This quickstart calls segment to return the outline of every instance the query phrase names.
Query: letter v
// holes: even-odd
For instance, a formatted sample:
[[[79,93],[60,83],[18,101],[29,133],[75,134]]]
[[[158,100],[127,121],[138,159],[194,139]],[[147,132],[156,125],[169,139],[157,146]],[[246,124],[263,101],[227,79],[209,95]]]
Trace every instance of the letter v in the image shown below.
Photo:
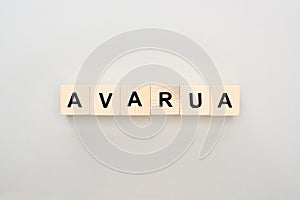
[[[112,95],[112,93],[109,93],[109,95],[106,102],[105,101],[103,95],[103,93],[99,93],[100,99],[102,104],[104,108],[107,108],[111,99]]]

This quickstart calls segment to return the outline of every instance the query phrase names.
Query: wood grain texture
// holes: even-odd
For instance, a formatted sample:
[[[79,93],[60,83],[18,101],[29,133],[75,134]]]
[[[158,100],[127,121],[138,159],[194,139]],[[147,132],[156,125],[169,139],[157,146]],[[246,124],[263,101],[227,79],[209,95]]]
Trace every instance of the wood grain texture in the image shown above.
[[[120,87],[119,87],[112,85],[98,85],[94,86],[90,86],[90,114],[93,115],[107,115],[109,116],[114,115],[119,115],[120,113],[120,98],[121,96],[120,91]],[[100,97],[100,93],[102,93],[104,102],[105,101],[106,103],[111,92],[111,95],[112,93],[109,103],[107,107],[103,106],[103,104]]]
[[[226,85],[224,86],[214,86],[210,87],[211,101],[211,111],[210,115],[213,116],[236,116],[240,114],[240,86],[236,85]],[[221,104],[221,107],[217,107],[220,105],[220,100],[221,102],[223,94],[227,94],[228,98],[230,101],[232,107],[231,108],[226,104]],[[227,99],[223,99],[224,101]]]
[[[209,115],[210,113],[210,101],[209,86],[197,85],[186,86],[182,85],[181,87],[180,85],[180,115]],[[193,108],[190,103],[190,93],[194,94],[193,95],[193,105],[198,105],[199,100],[198,95],[198,93],[201,93],[201,103],[200,107],[197,108]]]
[[[179,115],[180,113],[180,107],[179,103],[180,99],[180,91],[179,86],[165,86],[155,85],[151,85],[151,115]],[[160,106],[160,95],[159,97],[160,92],[169,92],[172,96],[172,97],[169,102],[172,106],[173,107],[169,107],[167,103],[163,102],[162,106]]]
[[[81,85],[62,85],[60,88],[60,111],[62,115],[89,115],[89,86]],[[78,104],[75,104],[70,107],[68,107],[68,105],[72,96],[72,93],[76,93],[82,107],[79,107]]]
[[[150,115],[150,86],[121,86],[121,115]],[[131,106],[128,106],[129,101],[131,96],[134,91],[136,92],[140,101],[142,105],[143,106],[140,106],[136,103],[131,104]]]

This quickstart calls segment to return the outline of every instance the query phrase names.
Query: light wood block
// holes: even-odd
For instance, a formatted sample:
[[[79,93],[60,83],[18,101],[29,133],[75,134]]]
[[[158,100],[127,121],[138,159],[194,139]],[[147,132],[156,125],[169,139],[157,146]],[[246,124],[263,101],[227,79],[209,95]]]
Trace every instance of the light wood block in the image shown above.
[[[62,85],[60,89],[60,110],[62,115],[89,115],[89,86],[77,85]]]
[[[121,86],[121,115],[150,115],[150,86]],[[130,99],[133,100],[131,104],[129,106],[130,100]]]
[[[119,87],[112,85],[98,85],[94,86],[90,86],[90,114],[93,115],[119,115],[120,113],[120,87]]]
[[[190,85],[192,86],[185,85],[187,86],[180,86],[180,115],[209,115],[210,113],[210,99],[209,88],[208,86],[198,85]],[[191,100],[191,96],[192,94],[192,98]],[[200,99],[199,97],[200,94]]]
[[[240,111],[240,86],[236,85],[228,85],[224,86],[216,86],[210,87],[211,99],[211,116],[235,116],[239,115]]]
[[[180,111],[179,108],[180,108],[179,104],[180,98],[179,86],[167,86],[151,85],[151,115],[179,115]],[[161,101],[161,96],[163,99],[170,98],[168,101]]]

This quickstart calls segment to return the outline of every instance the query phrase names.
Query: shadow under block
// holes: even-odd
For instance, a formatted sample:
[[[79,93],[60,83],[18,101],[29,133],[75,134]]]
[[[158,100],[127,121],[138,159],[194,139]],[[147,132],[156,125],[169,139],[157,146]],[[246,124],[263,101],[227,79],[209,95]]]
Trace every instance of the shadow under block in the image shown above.
[[[210,87],[211,101],[211,111],[210,115],[213,116],[235,116],[239,115],[240,111],[240,86],[236,85],[227,85],[223,86],[214,86]]]
[[[180,94],[179,90],[179,86],[166,86],[152,85],[151,88],[151,115],[178,115],[180,114],[179,105]]]
[[[121,86],[121,115],[150,115],[150,86]]]
[[[209,87],[207,86],[197,85],[193,85],[189,86],[187,85],[185,86],[180,86],[180,115],[209,115],[210,113],[210,100]],[[192,94],[192,99],[191,97]]]
[[[62,115],[89,115],[89,86],[79,85],[62,85],[60,88],[60,111]]]
[[[93,115],[108,115],[110,116],[115,115],[119,115],[120,113],[120,87],[119,87],[112,85],[97,85],[95,86],[91,86],[90,89],[90,114]]]

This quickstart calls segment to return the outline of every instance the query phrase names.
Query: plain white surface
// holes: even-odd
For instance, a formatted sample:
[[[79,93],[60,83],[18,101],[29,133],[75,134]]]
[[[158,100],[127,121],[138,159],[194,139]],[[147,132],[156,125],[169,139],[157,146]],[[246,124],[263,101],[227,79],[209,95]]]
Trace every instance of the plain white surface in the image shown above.
[[[0,5],[0,58],[1,116],[0,141],[0,199],[208,199],[252,199],[299,199],[300,167],[299,89],[300,41],[300,1],[256,1],[182,1],[105,1],[5,1],[1,0]],[[142,175],[129,175],[113,171],[96,162],[84,149],[78,139],[72,123],[59,113],[59,86],[64,83],[73,83],[82,64],[92,50],[112,36],[122,32],[143,27],[151,27],[169,29],[182,33],[197,42],[204,48],[215,64],[225,83],[241,84],[241,115],[225,125],[222,137],[213,152],[204,160],[198,160],[197,155],[202,136],[200,135],[189,151],[180,160],[170,167],[157,173]]]

